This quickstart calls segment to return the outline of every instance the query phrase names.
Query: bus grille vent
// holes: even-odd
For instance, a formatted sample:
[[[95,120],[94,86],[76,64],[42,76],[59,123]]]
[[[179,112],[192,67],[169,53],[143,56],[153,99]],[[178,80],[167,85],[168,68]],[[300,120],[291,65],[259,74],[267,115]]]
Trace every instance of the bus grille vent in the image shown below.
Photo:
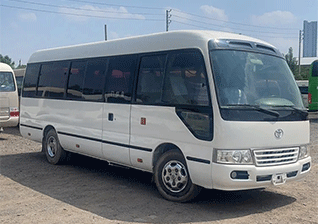
[[[257,166],[266,166],[281,165],[296,162],[298,158],[299,148],[297,147],[292,147],[294,148],[289,148],[269,149],[263,149],[259,150],[259,149],[252,151],[254,152],[255,160]]]

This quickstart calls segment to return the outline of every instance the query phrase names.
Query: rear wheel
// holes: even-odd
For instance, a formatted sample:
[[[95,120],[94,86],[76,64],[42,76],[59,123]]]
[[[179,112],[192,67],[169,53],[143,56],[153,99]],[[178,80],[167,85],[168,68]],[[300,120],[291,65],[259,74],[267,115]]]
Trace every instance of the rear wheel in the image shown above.
[[[64,161],[66,157],[66,152],[61,146],[59,142],[58,137],[54,129],[52,129],[48,131],[45,137],[45,141],[43,145],[45,154],[46,154],[46,157],[49,163],[54,164],[58,164]]]
[[[190,178],[188,170],[186,164],[185,160],[182,154],[176,150],[170,150],[162,155],[159,159],[155,167],[154,174],[154,179],[157,187],[161,195],[166,199],[171,201],[180,202],[185,202],[190,200],[197,196],[200,191],[200,187],[193,184]]]

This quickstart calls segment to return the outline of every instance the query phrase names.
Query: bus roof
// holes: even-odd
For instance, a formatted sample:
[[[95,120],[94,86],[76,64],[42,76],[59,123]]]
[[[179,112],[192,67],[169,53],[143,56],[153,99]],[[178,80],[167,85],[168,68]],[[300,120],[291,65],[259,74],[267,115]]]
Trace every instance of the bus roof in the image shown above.
[[[1,63],[0,61],[0,71],[5,72],[13,72],[12,68],[7,64],[5,63]]]
[[[26,68],[21,68],[23,69],[14,69],[14,72],[16,77],[25,76],[25,74]]]
[[[139,36],[129,37],[120,39],[90,43],[70,46],[48,49],[44,50],[40,50],[31,55],[28,63],[42,62],[49,61],[59,60],[76,59],[94,57],[130,54],[148,52],[162,51],[167,50],[189,48],[207,48],[207,42],[211,40],[221,39],[225,39],[255,42],[274,48],[275,47],[261,40],[238,34],[224,32],[195,30],[189,30],[187,31],[172,31]]]

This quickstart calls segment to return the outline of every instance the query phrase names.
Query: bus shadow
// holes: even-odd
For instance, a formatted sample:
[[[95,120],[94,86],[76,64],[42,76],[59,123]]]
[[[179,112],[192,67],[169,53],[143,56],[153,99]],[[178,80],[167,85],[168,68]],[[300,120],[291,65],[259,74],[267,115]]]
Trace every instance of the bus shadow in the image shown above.
[[[165,200],[158,193],[155,186],[151,181],[151,174],[131,169],[127,169],[116,167],[111,167],[105,162],[82,156],[76,155],[65,165],[54,166],[47,163],[44,155],[40,153],[26,153],[22,154],[1,156],[0,170],[1,174],[26,187],[81,209],[111,220],[145,223],[147,222],[158,223],[179,223],[204,222],[230,219],[273,210],[290,204],[296,201],[295,198],[269,191],[252,191],[226,192],[214,190],[203,190],[199,196],[193,201],[186,203],[176,203]]]
[[[19,126],[14,126],[16,127],[8,127],[4,128],[4,132],[3,130],[2,134],[6,134],[18,136],[21,136],[19,129]],[[0,139],[1,137],[1,132],[0,134]]]

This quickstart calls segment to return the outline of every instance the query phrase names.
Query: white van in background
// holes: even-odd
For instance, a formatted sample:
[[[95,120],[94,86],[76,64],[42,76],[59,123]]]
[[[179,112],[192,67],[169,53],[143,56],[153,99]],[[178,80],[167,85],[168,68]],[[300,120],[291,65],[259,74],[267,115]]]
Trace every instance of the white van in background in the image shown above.
[[[296,80],[296,82],[298,86],[301,93],[302,99],[305,107],[308,108],[308,87],[309,81],[307,80]]]
[[[19,116],[19,110],[18,91],[15,77],[12,68],[8,65],[4,63],[0,63],[0,130],[4,127],[18,126]]]

